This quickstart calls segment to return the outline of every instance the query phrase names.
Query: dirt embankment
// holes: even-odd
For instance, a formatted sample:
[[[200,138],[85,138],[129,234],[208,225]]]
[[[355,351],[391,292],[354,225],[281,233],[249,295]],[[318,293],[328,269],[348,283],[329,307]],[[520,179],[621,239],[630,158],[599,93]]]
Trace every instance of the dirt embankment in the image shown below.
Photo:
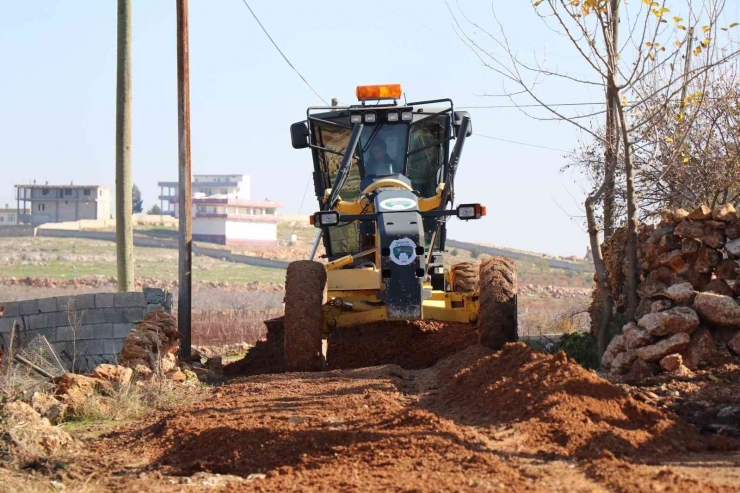
[[[469,347],[424,370],[405,370],[396,365],[342,371],[253,376],[213,390],[212,398],[152,421],[122,429],[94,443],[92,453],[97,457],[111,457],[123,450],[128,458],[137,457],[138,466],[126,465],[126,457],[105,465],[108,471],[118,475],[117,484],[134,488],[171,484],[173,489],[185,479],[161,479],[206,472],[233,475],[231,490],[373,490],[458,491],[484,488],[508,491],[735,491],[740,479],[738,468],[713,464],[712,475],[706,474],[707,458],[690,454],[702,453],[705,445],[697,431],[674,416],[642,402],[564,357],[534,352],[523,344],[513,344],[494,354],[478,345]],[[649,465],[670,460],[671,469]]]

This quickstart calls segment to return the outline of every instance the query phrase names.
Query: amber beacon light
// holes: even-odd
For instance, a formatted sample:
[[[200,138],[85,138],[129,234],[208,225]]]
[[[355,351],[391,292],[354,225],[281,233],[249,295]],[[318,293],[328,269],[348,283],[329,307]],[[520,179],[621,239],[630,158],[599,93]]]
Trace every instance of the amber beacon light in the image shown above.
[[[358,101],[396,99],[400,99],[402,94],[401,84],[385,84],[383,85],[373,85],[357,86],[356,91]]]

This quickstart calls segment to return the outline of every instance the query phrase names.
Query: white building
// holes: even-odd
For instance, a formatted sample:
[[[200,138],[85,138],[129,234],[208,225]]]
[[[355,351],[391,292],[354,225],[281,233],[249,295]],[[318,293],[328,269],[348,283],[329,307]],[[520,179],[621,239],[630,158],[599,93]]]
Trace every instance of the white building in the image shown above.
[[[192,211],[193,219],[192,228],[194,240],[234,246],[277,246],[277,225],[279,221],[277,209],[282,208],[284,204],[267,200],[251,200],[250,181],[249,175],[194,175],[192,185]],[[163,213],[178,217],[178,182],[158,182],[161,192],[160,199]]]
[[[0,208],[0,227],[5,226],[13,226],[19,224],[19,217],[28,214],[28,210],[19,209],[15,208],[8,208],[6,204],[6,208]]]
[[[35,225],[47,223],[53,223],[91,219],[110,219],[111,215],[110,207],[111,193],[109,188],[95,185],[34,185],[15,185],[16,190],[17,212],[20,217],[16,220]],[[30,205],[30,214],[24,214],[19,213]]]

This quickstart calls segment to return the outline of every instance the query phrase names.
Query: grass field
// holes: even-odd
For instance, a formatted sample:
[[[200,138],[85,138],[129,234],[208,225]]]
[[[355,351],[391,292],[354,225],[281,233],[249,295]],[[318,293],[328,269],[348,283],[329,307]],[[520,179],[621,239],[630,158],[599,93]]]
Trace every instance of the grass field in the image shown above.
[[[116,256],[115,243],[106,241],[79,239],[33,237],[0,238],[0,277],[30,277],[64,279],[71,279],[83,276],[116,276]],[[203,256],[193,256],[193,281],[225,281],[236,284],[246,284],[254,282],[273,283],[284,283],[285,270],[251,266],[229,262]],[[134,247],[135,276],[169,281],[177,279],[178,272],[177,250],[171,249]]]

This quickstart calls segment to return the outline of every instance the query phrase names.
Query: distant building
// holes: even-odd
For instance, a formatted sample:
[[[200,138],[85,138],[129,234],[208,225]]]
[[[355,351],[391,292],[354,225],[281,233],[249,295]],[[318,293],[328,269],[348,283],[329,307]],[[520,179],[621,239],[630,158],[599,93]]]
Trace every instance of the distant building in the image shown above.
[[[19,216],[22,216],[28,214],[28,211],[24,209],[19,211],[18,209],[14,208],[8,208],[6,204],[6,208],[0,208],[0,227],[7,226],[13,226],[18,224]]]
[[[251,200],[250,181],[249,175],[194,175],[192,183],[192,213],[193,219],[192,228],[194,240],[234,246],[277,246],[277,224],[280,220],[276,213],[284,204],[267,200]],[[161,207],[163,213],[178,217],[178,182],[159,182]]]
[[[15,185],[17,206],[16,210],[21,222],[28,223],[35,225],[53,222],[62,222],[84,220],[107,219],[111,217],[110,205],[111,193],[109,188],[96,185],[34,185]],[[28,208],[30,212],[22,215],[21,211]]]

